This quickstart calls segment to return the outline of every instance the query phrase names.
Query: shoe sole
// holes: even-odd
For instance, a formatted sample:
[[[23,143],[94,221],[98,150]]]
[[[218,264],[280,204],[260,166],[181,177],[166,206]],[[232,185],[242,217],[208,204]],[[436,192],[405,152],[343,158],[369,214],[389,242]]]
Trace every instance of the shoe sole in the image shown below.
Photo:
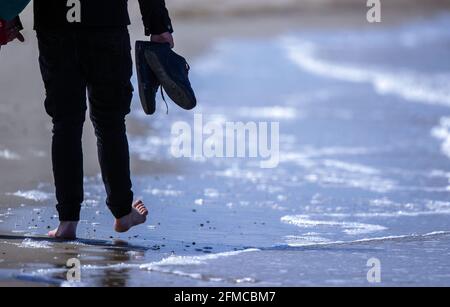
[[[141,104],[144,110],[144,111],[147,115],[151,115],[155,113],[156,109],[156,101],[148,102],[146,92],[144,86],[141,82],[138,82],[139,93]],[[136,44],[136,68],[138,79],[139,81],[140,79],[143,74],[141,65],[149,65],[146,61],[145,54],[145,48],[142,47],[142,45]],[[142,59],[141,61],[142,55],[145,62],[143,63],[142,64]]]
[[[189,110],[193,109],[196,104],[192,105],[192,99],[187,95],[185,90],[174,81],[170,77],[166,72],[163,66],[156,55],[151,52],[146,52],[145,56],[150,67],[155,74],[170,98],[177,104],[184,109]]]

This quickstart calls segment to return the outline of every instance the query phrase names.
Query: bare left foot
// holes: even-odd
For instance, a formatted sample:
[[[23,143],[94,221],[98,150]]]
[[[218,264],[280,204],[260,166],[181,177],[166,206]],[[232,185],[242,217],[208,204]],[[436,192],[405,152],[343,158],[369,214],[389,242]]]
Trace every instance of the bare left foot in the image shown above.
[[[78,222],[60,222],[60,224],[57,229],[56,229],[47,233],[50,238],[62,239],[69,240],[75,240],[76,238],[76,234]]]
[[[114,227],[116,232],[123,233],[129,231],[133,227],[145,223],[148,215],[148,211],[143,202],[140,200],[133,204],[133,208],[131,213],[124,217],[119,219],[116,219]]]

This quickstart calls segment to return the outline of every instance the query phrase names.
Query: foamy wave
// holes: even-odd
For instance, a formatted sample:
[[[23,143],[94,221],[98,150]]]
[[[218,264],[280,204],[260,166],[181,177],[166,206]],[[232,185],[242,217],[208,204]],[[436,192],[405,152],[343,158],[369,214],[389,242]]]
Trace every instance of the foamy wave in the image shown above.
[[[370,167],[355,163],[349,163],[340,161],[332,160],[326,160],[322,163],[327,167],[331,167],[354,173],[358,173],[370,175],[375,175],[380,173],[378,170]]]
[[[52,244],[50,242],[46,241],[35,241],[31,239],[25,239],[22,243],[17,246],[20,248],[25,248],[44,249],[48,249],[52,248]]]
[[[388,218],[411,217],[429,216],[446,215],[450,215],[450,202],[443,201],[429,200],[421,204],[419,203],[400,203],[394,202],[386,198],[376,199],[370,201],[369,203],[371,207],[367,211],[361,212],[341,213],[343,212],[335,213],[320,213],[321,217],[345,219],[356,218]]]
[[[431,131],[432,136],[440,140],[441,140],[442,144],[441,146],[441,150],[446,156],[450,158],[450,117],[442,117],[440,121],[440,125],[432,129],[432,133]]]
[[[82,271],[97,270],[109,270],[132,269],[138,269],[151,271],[199,280],[214,282],[225,281],[222,278],[208,276],[198,273],[190,273],[181,271],[178,267],[189,266],[193,266],[205,264],[209,261],[229,257],[240,255],[240,254],[261,251],[254,248],[237,251],[233,251],[214,254],[208,254],[200,256],[175,256],[173,255],[158,261],[145,264],[137,264],[117,263],[119,264],[101,266],[97,265],[82,265]],[[29,275],[36,276],[48,275],[67,271],[64,269],[52,268],[50,269],[40,269],[33,272]],[[237,278],[235,279],[227,279],[226,281],[236,283],[250,283],[255,281],[249,278]]]
[[[253,118],[266,119],[295,119],[299,116],[298,112],[295,108],[279,106],[275,106],[271,107],[263,107],[255,108],[245,107],[238,109],[238,113],[240,116]]]
[[[177,267],[189,266],[193,266],[205,264],[209,261],[227,257],[236,256],[245,253],[261,251],[259,249],[245,249],[247,250],[234,251],[198,256],[170,256],[159,261],[143,264],[134,264],[120,263],[112,265],[99,266],[97,265],[82,265],[82,271],[97,270],[109,270],[132,269],[138,269],[183,277],[210,282],[220,282],[225,281],[238,284],[239,283],[255,283],[254,279],[246,277],[240,278],[224,278],[202,275],[204,274],[193,272],[184,272]],[[29,275],[32,276],[37,276],[48,275],[67,271],[64,269],[50,268],[52,269],[39,269]],[[82,286],[78,284],[70,283],[72,284],[63,284],[63,286]]]
[[[305,228],[328,227],[333,227],[342,228],[343,232],[349,235],[357,235],[370,233],[374,232],[383,231],[387,229],[386,227],[379,225],[368,224],[353,222],[343,222],[333,221],[313,220],[308,217],[310,216],[303,215],[289,215],[281,218],[282,222],[287,224],[294,225],[301,228]]]
[[[161,150],[171,145],[170,138],[163,139],[163,138],[155,136],[150,136],[148,137],[134,137],[130,138],[129,142],[130,152],[133,154],[137,155],[140,160],[145,161],[153,161],[158,159],[161,155]]]
[[[18,191],[14,193],[8,193],[8,195],[12,195],[18,197],[24,198],[29,200],[38,201],[36,202],[46,201],[52,198],[53,194],[37,190],[23,191],[18,190],[20,191]]]
[[[297,152],[283,153],[280,158],[280,163],[294,163],[310,172],[303,178],[308,182],[326,185],[334,185],[368,190],[381,193],[387,192],[397,188],[396,183],[392,180],[381,177],[381,172],[374,168],[359,164],[329,159],[322,160],[312,159],[312,157],[340,152],[345,155],[345,151],[330,150],[329,152],[320,153],[312,151],[310,152]],[[368,153],[368,151],[353,151],[349,150],[346,154],[361,154]]]
[[[154,269],[155,267],[168,266],[178,266],[195,265],[199,265],[204,264],[208,261],[227,257],[236,256],[245,253],[260,251],[257,249],[245,249],[247,250],[225,252],[221,253],[213,254],[208,254],[200,256],[171,256],[160,261],[141,265],[140,268],[150,270]]]
[[[176,197],[182,195],[183,192],[182,191],[167,189],[167,190],[152,188],[154,189],[147,189],[143,191],[146,193],[148,193],[155,196],[169,196]]]
[[[214,254],[210,254],[199,256],[171,256],[160,261],[141,265],[140,269],[183,277],[212,282],[220,282],[225,280],[217,277],[205,276],[204,274],[192,272],[185,272],[175,267],[204,265],[209,261],[227,257],[236,256],[245,253],[261,251],[258,249],[246,249],[246,250],[226,252]],[[256,280],[249,278],[237,278],[235,279],[225,279],[228,281],[234,283],[254,283]]]
[[[8,160],[20,160],[21,158],[18,154],[7,149],[3,150],[0,150],[0,158]]]
[[[393,94],[411,101],[450,106],[450,74],[445,74],[423,75],[406,71],[400,71],[392,72],[379,70],[372,68],[366,68],[350,65],[333,63],[325,60],[319,59],[316,55],[316,47],[313,43],[292,38],[282,39],[282,43],[287,53],[288,58],[302,69],[318,76],[356,83],[368,83],[372,85],[377,93],[382,95]]]
[[[285,242],[290,246],[302,246],[310,244],[322,243],[326,243],[331,241],[330,240],[319,236],[310,235],[298,236],[294,236],[290,235],[285,237]]]
[[[318,243],[306,243],[302,245],[296,245],[292,246],[288,245],[282,246],[284,245],[275,246],[268,249],[283,249],[305,247],[309,248],[314,247],[329,247],[345,245],[352,245],[372,243],[378,243],[394,241],[393,242],[399,241],[410,240],[422,240],[431,238],[435,237],[448,236],[450,235],[450,231],[436,231],[424,234],[415,234],[392,236],[378,237],[372,238],[368,238],[350,241],[338,241]]]
[[[320,157],[325,156],[348,155],[366,155],[374,153],[380,152],[380,149],[372,149],[365,147],[319,147],[319,148],[311,146],[306,146],[301,149],[301,154],[306,157]]]

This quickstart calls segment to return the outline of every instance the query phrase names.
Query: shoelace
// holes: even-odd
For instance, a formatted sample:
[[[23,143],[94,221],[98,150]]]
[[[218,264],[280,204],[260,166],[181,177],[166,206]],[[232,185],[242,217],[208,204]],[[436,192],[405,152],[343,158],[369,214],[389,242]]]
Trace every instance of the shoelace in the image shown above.
[[[168,104],[165,98],[163,86],[161,85],[160,84],[161,95],[164,102],[166,106],[166,115],[170,114],[169,113],[169,109]],[[190,66],[187,62],[186,64],[187,71],[189,74],[190,68]]]
[[[168,104],[165,98],[163,86],[161,85],[160,84],[161,95],[164,102],[166,106],[166,115],[170,114],[169,113],[169,109]]]

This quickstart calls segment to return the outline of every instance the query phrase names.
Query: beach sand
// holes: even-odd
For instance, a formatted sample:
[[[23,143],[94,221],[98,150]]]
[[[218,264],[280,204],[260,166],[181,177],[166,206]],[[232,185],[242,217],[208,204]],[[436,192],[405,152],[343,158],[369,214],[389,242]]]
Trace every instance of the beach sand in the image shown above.
[[[61,243],[45,240],[24,240],[24,225],[29,230],[38,225],[37,233],[45,234],[47,227],[55,225],[50,151],[51,129],[50,121],[43,109],[44,92],[37,61],[38,54],[35,36],[32,30],[32,16],[30,6],[22,16],[27,42],[23,45],[14,43],[0,50],[0,220],[6,220],[0,227],[0,286],[29,285],[60,285],[65,273],[60,269],[71,256],[84,255],[93,265],[113,267],[104,274],[91,274],[91,284],[103,286],[133,284],[132,280],[143,273],[139,268],[142,258],[147,263],[154,263],[174,251],[187,254],[196,248],[189,242],[190,247],[185,249],[179,247],[189,241],[189,236],[176,241],[176,235],[183,237],[177,230],[164,228],[155,234],[158,239],[143,239],[137,247],[123,246],[123,242],[95,241],[99,239],[110,240],[113,233],[106,225],[112,221],[102,215],[100,228],[96,234],[84,229],[83,237],[96,237],[90,241],[75,243]],[[378,25],[367,24],[365,17],[366,7],[359,1],[350,0],[340,1],[324,0],[242,1],[166,0],[173,16],[177,52],[186,55],[192,63],[201,63],[203,58],[209,54],[214,46],[224,40],[239,41],[264,41],[296,31],[316,31],[334,29],[350,30],[359,29],[384,29],[410,21],[423,20],[450,9],[449,1],[416,1],[398,0],[383,4],[383,22]],[[132,171],[135,177],[150,177],[157,185],[161,177],[175,185],[174,191],[180,188],[177,177],[187,172],[195,172],[195,168],[174,160],[160,159],[153,161],[139,157],[143,153],[135,152],[132,161]],[[86,123],[84,143],[86,178],[96,178],[99,173],[95,143],[91,123]],[[157,277],[154,282],[144,279],[149,285],[208,285],[208,280],[202,279],[196,284],[164,272],[164,266],[155,265],[155,270]],[[137,137],[158,136],[160,124],[155,123],[154,129],[144,122],[133,119],[128,122],[130,135]],[[130,11],[132,18],[130,29],[132,40],[145,39],[136,3],[130,1]],[[232,240],[214,248],[217,252],[227,252],[229,248],[243,250],[249,246]],[[93,188],[88,188],[89,200],[93,198],[102,206],[102,187],[96,181]],[[49,274],[25,274],[18,279],[13,278],[22,267],[32,271],[49,269]],[[206,219],[217,219],[202,212],[201,218],[193,218],[196,224],[206,224]],[[250,246],[263,247],[267,242],[255,235]],[[241,232],[256,233],[265,229],[252,226]],[[205,244],[197,252],[207,255],[211,244]],[[123,278],[115,278],[116,270],[129,277],[124,284]],[[156,120],[173,121],[175,117],[158,116]],[[136,183],[138,191],[145,191],[143,180]],[[139,232],[120,238],[126,240],[139,236]],[[95,215],[99,208],[88,207],[87,212]],[[87,227],[96,222],[90,219],[83,224]],[[201,238],[214,240],[216,234]],[[196,187],[203,191],[201,179]],[[26,197],[18,197],[19,192],[27,193]],[[161,208],[159,214],[170,214]],[[186,212],[191,212],[195,207],[189,206]],[[171,223],[168,215],[163,222]],[[236,284],[226,279],[224,284]],[[172,217],[180,218],[174,210]],[[227,229],[222,227],[221,231],[226,235]],[[290,280],[289,285],[295,285],[295,280]],[[153,196],[157,197],[159,192],[154,190]],[[215,214],[228,214],[219,210]],[[140,112],[138,106],[133,112]],[[12,215],[12,222],[6,221]],[[250,209],[244,213],[252,214]]]

